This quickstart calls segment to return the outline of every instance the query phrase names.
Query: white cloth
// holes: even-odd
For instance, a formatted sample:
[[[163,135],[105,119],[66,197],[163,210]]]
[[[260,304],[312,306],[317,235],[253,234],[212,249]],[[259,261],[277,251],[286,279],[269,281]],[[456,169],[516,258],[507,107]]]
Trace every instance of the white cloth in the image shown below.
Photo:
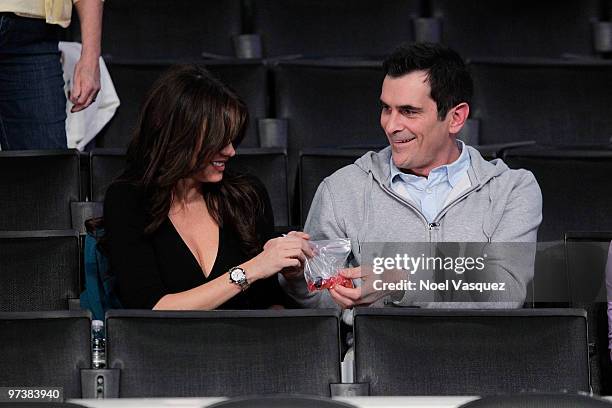
[[[101,88],[94,102],[89,107],[79,112],[73,113],[69,112],[74,104],[68,99],[70,88],[71,90],[75,66],[79,59],[81,54],[81,44],[74,42],[59,42],[59,48],[62,53],[62,61],[65,85],[64,88],[67,98],[66,112],[67,112],[66,126],[67,142],[68,148],[75,148],[82,151],[85,147],[103,128],[111,119],[114,115],[120,103],[119,99],[106,66],[102,58],[100,56],[100,78]]]

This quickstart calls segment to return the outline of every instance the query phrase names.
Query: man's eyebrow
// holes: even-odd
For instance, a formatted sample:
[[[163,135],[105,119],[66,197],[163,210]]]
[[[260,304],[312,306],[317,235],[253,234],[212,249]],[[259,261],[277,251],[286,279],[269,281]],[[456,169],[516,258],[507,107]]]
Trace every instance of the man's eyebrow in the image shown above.
[[[423,112],[423,109],[418,107],[413,106],[408,104],[409,105],[402,105],[398,107],[399,110],[403,110],[416,112],[418,113]]]
[[[398,109],[401,110],[411,111],[416,112],[418,113],[423,112],[423,108],[416,107],[408,104],[404,105],[402,105],[398,106]],[[380,100],[380,104],[383,106],[390,106],[386,102],[381,99]]]

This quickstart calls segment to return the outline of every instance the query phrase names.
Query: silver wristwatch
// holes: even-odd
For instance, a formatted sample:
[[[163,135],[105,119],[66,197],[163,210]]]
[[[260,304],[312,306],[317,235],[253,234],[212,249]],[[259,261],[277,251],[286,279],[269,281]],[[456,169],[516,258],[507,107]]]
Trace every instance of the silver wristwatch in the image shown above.
[[[229,275],[230,282],[236,284],[240,287],[242,291],[246,290],[249,286],[249,282],[247,280],[246,273],[244,269],[240,267],[233,267],[228,271]]]

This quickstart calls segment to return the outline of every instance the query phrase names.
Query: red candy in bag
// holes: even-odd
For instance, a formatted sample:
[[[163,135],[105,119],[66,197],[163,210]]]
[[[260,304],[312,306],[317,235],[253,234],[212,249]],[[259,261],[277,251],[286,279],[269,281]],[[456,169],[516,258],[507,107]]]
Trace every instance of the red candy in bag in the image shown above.
[[[337,270],[344,268],[347,259],[351,250],[350,239],[338,239],[319,241],[310,241],[309,244],[314,253],[314,257],[307,259],[304,270],[305,279],[307,284],[308,290],[312,292],[318,290],[329,289],[336,285],[340,285],[349,288],[353,288],[353,282],[349,279],[339,275]]]
[[[340,275],[336,276],[325,279],[318,277],[314,282],[312,281],[307,282],[308,291],[312,292],[316,290],[329,289],[336,285],[340,285],[349,288],[354,288],[353,281]]]

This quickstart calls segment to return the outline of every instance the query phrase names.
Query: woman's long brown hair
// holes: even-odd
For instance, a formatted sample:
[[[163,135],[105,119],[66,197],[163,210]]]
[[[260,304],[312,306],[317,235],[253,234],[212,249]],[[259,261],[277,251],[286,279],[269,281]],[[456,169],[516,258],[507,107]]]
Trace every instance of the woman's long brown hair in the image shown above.
[[[248,111],[245,104],[234,92],[203,68],[195,65],[173,67],[156,81],[143,104],[137,125],[127,153],[127,169],[120,179],[139,185],[144,191],[148,221],[143,233],[150,234],[157,230],[167,217],[173,198],[173,191],[180,180],[191,176],[204,168],[218,152],[232,142],[235,146],[243,139],[248,119]],[[202,193],[211,216],[221,227],[228,224],[235,228],[242,240],[243,248],[250,256],[261,250],[260,239],[257,235],[256,222],[263,214],[264,204],[255,188],[246,177],[226,171],[222,180],[217,183],[203,183]]]

